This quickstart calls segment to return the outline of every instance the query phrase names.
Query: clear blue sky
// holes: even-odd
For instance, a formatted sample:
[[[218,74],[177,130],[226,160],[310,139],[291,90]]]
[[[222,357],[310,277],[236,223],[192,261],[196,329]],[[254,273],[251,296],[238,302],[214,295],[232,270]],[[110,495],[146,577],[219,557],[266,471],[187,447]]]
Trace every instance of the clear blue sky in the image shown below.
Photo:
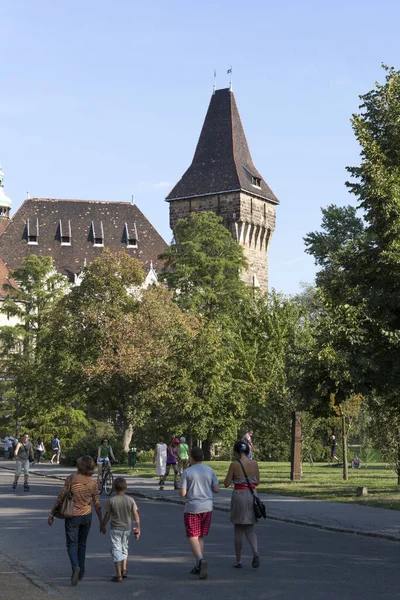
[[[31,196],[129,201],[133,192],[138,206],[169,243],[171,237],[165,196],[191,162],[211,94],[214,67],[217,71],[217,87],[228,87],[227,67],[233,66],[233,87],[255,164],[282,203],[277,209],[277,226],[270,249],[270,285],[289,294],[298,291],[300,281],[314,281],[313,259],[304,254],[303,235],[319,227],[321,206],[354,202],[345,189],[346,166],[359,163],[359,152],[348,120],[359,104],[358,95],[371,89],[377,79],[382,81],[381,61],[399,68],[400,51],[399,38],[400,4],[396,1],[289,1],[283,2],[225,0],[196,2],[155,0],[145,3],[129,0],[0,0],[0,84],[0,156],[5,174],[6,193],[13,199],[13,212],[20,206],[28,190]]]

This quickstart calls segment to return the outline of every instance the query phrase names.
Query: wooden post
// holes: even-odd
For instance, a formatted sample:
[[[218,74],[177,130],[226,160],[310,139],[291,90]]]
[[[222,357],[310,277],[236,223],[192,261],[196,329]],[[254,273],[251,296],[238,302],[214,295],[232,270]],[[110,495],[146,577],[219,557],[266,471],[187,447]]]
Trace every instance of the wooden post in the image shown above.
[[[300,481],[302,476],[301,461],[302,438],[301,427],[301,411],[293,411],[292,416],[292,433],[291,456],[291,477],[290,477],[292,481]]]

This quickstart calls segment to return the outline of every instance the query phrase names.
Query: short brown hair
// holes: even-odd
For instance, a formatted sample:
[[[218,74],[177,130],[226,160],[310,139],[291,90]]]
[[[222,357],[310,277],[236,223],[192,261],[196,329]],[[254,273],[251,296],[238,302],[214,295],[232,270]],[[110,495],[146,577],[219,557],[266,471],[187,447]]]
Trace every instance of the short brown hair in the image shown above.
[[[118,492],[123,491],[127,489],[127,483],[125,478],[123,477],[117,477],[114,482],[114,488],[116,492]]]
[[[91,456],[85,455],[77,459],[77,468],[79,473],[83,475],[90,476],[94,473],[95,468],[95,464],[93,459]]]
[[[193,459],[195,462],[199,462],[203,461],[204,457],[204,455],[203,450],[199,447],[193,447],[190,454]]]

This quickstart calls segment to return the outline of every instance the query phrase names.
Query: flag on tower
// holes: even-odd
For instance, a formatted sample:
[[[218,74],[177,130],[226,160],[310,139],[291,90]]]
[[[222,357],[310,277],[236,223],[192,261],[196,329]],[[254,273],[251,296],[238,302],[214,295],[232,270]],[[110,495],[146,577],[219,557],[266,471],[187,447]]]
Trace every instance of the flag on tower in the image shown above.
[[[228,74],[232,73],[232,68],[231,68],[227,70],[227,74]]]

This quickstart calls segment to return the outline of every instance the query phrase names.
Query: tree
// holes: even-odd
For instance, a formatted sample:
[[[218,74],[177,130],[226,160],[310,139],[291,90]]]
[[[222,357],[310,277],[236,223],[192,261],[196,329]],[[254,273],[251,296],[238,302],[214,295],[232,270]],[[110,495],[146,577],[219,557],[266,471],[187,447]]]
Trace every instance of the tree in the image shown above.
[[[165,261],[163,277],[169,288],[174,291],[176,303],[183,309],[205,318],[219,318],[237,313],[243,299],[248,293],[249,289],[240,278],[241,272],[246,269],[247,263],[242,247],[234,240],[229,232],[222,224],[222,219],[211,212],[191,213],[188,218],[179,220],[174,232],[176,241],[159,257]]]
[[[139,262],[123,252],[115,254],[105,251],[83,271],[81,285],[75,288],[63,300],[54,323],[53,334],[58,330],[59,336],[53,335],[49,341],[48,364],[56,366],[55,376],[61,376],[64,391],[72,398],[80,396],[80,401],[88,406],[91,416],[112,420],[126,450],[129,449],[133,428],[142,425],[152,410],[153,403],[160,406],[173,394],[170,385],[176,369],[175,358],[188,338],[194,334],[195,323],[192,316],[183,314],[177,305],[171,302],[171,294],[162,286],[142,289],[144,274]],[[60,332],[63,342],[60,346]]]
[[[18,284],[18,288],[9,284],[3,285],[7,295],[2,305],[1,310],[17,318],[17,324],[13,326],[5,326],[0,329],[0,362],[2,375],[6,380],[3,384],[4,393],[3,395],[5,412],[12,416],[16,423],[21,421],[28,427],[39,413],[45,411],[51,404],[51,396],[41,393],[43,380],[42,358],[46,348],[45,341],[52,315],[59,302],[69,287],[66,278],[56,273],[50,257],[39,257],[33,254],[23,260],[19,268],[11,272],[11,276]]]
[[[400,380],[400,367],[398,359],[400,343],[400,148],[400,71],[383,66],[387,76],[384,84],[376,84],[375,88],[361,97],[361,113],[353,115],[352,124],[355,135],[361,147],[361,164],[357,167],[348,167],[352,180],[346,184],[352,194],[356,196],[366,222],[364,243],[353,260],[353,267],[357,274],[359,289],[365,304],[365,314],[369,324],[369,355],[371,362],[371,385],[385,396],[391,396],[396,404]]]

